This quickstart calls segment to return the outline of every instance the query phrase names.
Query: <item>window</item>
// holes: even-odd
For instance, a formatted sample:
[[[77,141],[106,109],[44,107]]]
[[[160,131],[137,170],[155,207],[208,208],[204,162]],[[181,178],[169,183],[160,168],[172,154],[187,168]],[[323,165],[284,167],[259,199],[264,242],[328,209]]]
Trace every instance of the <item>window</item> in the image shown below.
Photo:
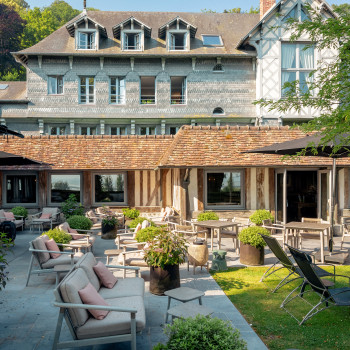
[[[84,135],[96,135],[96,127],[81,127],[81,133],[79,134]]]
[[[156,135],[156,127],[140,127],[140,135]]]
[[[113,104],[125,104],[125,91],[126,93],[125,86],[125,78],[119,77],[110,77],[110,103]]]
[[[283,22],[286,23],[287,23],[288,19],[292,18],[292,19],[301,21],[305,21],[310,20],[310,18],[307,12],[304,8],[305,7],[301,6],[300,14],[300,18],[299,19],[298,11],[298,7],[296,6],[283,18]]]
[[[171,77],[171,104],[186,104],[186,77]]]
[[[50,199],[51,203],[61,203],[67,199],[68,199],[69,195],[74,194],[78,202],[82,201],[81,200],[81,176],[78,174],[51,174],[50,179]]]
[[[118,173],[116,174],[96,174],[94,178],[95,184],[94,183],[95,191],[95,203],[111,203],[126,204],[126,195],[125,190],[126,186],[125,181],[125,173]]]
[[[314,68],[314,48],[310,47],[306,48],[308,44],[296,43],[282,43],[282,59],[281,68],[282,70],[281,79],[282,97],[286,91],[283,87],[286,82],[293,82],[297,80],[299,81],[299,88],[301,93],[305,93],[309,91],[310,84],[312,83],[313,78],[310,74]]]
[[[169,32],[169,39],[168,46],[169,50],[186,50],[187,48],[187,39],[188,33],[186,32]]]
[[[95,35],[96,35],[95,31],[90,32],[86,32],[78,31],[77,34],[77,49],[94,49],[96,48],[95,41]]]
[[[49,134],[52,135],[65,135],[65,129],[67,129],[63,126],[53,126],[49,127]]]
[[[220,107],[216,107],[213,111],[213,115],[224,115],[224,110]]]
[[[223,46],[223,44],[222,39],[220,35],[202,35],[203,45],[208,46]]]
[[[224,72],[224,68],[222,64],[220,63],[218,64],[216,64],[213,69],[213,72]]]
[[[124,31],[124,34],[123,39],[124,37],[123,44],[123,50],[142,50],[141,41],[141,32],[135,32],[125,33]]]
[[[206,179],[205,178],[206,186],[206,207],[211,208],[239,207],[242,208],[243,206],[243,187],[243,171],[238,170],[236,171],[209,171],[205,173]]]
[[[5,175],[6,186],[5,201],[8,204],[37,204],[37,177],[34,173],[33,175]]]
[[[141,90],[140,103],[143,104],[154,104],[156,103],[155,96],[155,77],[153,76],[145,76],[147,77],[142,77],[140,78]]]
[[[93,104],[95,101],[95,90],[94,77],[80,77],[80,88],[79,103],[82,104]]]
[[[63,94],[63,76],[49,76],[48,79],[48,94]]]
[[[127,135],[127,131],[126,127],[111,127],[110,132],[111,130],[110,134],[113,135]]]
[[[169,134],[172,135],[176,135],[177,131],[178,133],[179,127],[170,127],[169,130]]]

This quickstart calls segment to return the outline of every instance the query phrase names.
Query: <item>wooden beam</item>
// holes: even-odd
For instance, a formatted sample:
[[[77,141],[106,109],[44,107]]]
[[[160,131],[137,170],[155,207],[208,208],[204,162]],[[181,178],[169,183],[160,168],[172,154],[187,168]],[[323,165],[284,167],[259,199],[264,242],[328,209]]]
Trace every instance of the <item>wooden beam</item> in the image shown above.
[[[251,184],[251,173],[250,168],[246,168],[245,171],[245,208],[249,210],[251,209],[251,198],[250,194]]]
[[[203,211],[204,209],[204,170],[202,169],[197,169],[197,173],[198,191],[198,211]]]
[[[39,184],[38,189],[39,197],[38,199],[39,207],[42,208],[47,206],[47,202],[48,180],[47,182],[48,176],[47,171],[39,171]]]
[[[267,209],[265,208],[264,191],[264,183],[265,179],[264,172],[264,168],[257,168],[256,171],[256,191],[257,205],[257,209]]]
[[[133,171],[128,171],[127,174],[127,203],[129,207],[134,207],[135,205],[135,172]]]
[[[0,207],[2,207],[3,203],[3,193],[5,193],[5,190],[6,186],[3,190],[3,174],[1,170],[0,173]]]
[[[273,168],[270,168],[269,171],[269,180],[268,178],[269,184],[269,204],[271,212],[273,212],[276,210],[275,201],[275,172]]]
[[[167,175],[169,171],[169,169],[161,169],[161,179],[162,189],[161,196],[162,200],[161,201],[161,205],[163,208],[167,206],[167,180],[166,182]]]
[[[85,208],[90,208],[92,205],[92,176],[91,171],[83,171],[83,204]]]

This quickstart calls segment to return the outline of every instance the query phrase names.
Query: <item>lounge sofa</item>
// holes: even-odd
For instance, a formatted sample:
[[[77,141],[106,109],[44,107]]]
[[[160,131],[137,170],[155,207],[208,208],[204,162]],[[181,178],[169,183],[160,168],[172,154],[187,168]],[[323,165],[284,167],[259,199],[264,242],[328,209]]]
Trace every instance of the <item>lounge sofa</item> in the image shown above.
[[[131,269],[135,271],[137,277],[131,277],[123,279],[118,279],[117,283],[110,289],[102,286],[93,268],[98,263],[91,252],[85,254],[54,290],[55,298],[54,305],[60,308],[59,316],[54,339],[53,349],[112,343],[126,341],[131,341],[131,349],[136,350],[136,333],[144,329],[146,321],[144,305],[144,280],[138,276],[139,268],[135,267],[111,266],[106,266],[112,268]],[[108,306],[84,304],[81,299],[79,292],[86,287],[90,282],[101,297],[107,302]],[[74,339],[66,341],[59,341],[63,320],[64,316],[73,338]],[[100,320],[93,317],[86,309],[103,310],[108,310],[110,311],[105,318]]]

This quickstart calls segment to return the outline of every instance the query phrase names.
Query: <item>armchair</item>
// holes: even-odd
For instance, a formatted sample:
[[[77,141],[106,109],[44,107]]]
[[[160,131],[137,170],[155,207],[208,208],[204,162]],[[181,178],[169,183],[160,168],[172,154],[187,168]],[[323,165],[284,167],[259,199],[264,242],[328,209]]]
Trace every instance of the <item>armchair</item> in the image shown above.
[[[24,227],[24,218],[25,217],[16,215],[16,218],[12,212],[7,212],[2,209],[0,211],[0,223],[6,221],[10,221],[15,223],[16,227],[17,228],[21,227],[23,231]]]
[[[32,220],[30,228],[32,229],[34,225],[37,225],[42,227],[47,224],[51,225],[50,226],[50,230],[51,228],[52,230],[53,224],[58,224],[60,221],[60,213],[59,208],[55,207],[51,208],[52,207],[44,207],[41,212],[32,215]]]

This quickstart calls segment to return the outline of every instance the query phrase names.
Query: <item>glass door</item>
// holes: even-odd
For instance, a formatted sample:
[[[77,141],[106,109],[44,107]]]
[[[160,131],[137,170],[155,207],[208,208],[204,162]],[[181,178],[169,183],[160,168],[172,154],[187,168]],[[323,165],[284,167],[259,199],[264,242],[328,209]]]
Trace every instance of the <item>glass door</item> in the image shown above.
[[[330,205],[331,192],[330,183],[330,170],[319,170],[318,173],[318,217],[322,218],[324,220],[329,221],[330,219],[330,215],[329,217],[330,211],[329,209]]]
[[[275,201],[276,205],[275,216],[275,221],[277,221],[286,223],[287,205],[286,185],[287,173],[286,169],[277,169],[275,173]]]

